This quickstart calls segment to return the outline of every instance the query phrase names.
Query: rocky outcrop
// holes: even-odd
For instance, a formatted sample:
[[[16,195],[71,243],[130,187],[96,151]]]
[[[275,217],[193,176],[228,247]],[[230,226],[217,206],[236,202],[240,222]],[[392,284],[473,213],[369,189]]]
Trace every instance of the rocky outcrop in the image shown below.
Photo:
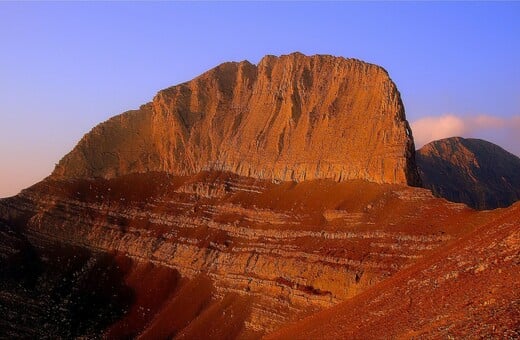
[[[184,278],[174,269],[147,261],[141,261],[113,251],[104,252],[57,242],[51,239],[39,239],[30,243],[24,236],[8,226],[0,223],[0,302],[0,339],[68,338],[111,339],[133,338],[150,339],[164,339],[183,335],[194,339],[196,334],[210,330],[224,338],[234,338],[244,327],[244,318],[249,314],[243,311],[250,306],[244,298],[231,293],[220,299],[215,297],[211,279],[202,274],[190,279]],[[224,322],[213,314],[227,315]]]
[[[121,318],[132,299],[130,289],[124,285],[121,271],[111,256],[107,254],[93,253],[84,248],[53,242],[36,245],[27,240],[24,234],[0,221],[0,312],[2,316],[0,320],[0,339],[69,338],[99,338],[104,329]]]
[[[156,171],[179,175],[192,175],[204,170],[228,171],[240,175],[268,180],[297,181],[327,178],[338,180],[361,179],[379,183],[418,184],[418,177],[415,165],[413,140],[398,90],[383,68],[356,60],[323,55],[307,56],[296,53],[279,57],[265,56],[257,66],[246,61],[225,63],[188,82],[160,91],[150,103],[144,105],[138,110],[126,112],[99,125],[86,135],[73,150],[60,161],[52,175],[56,178],[88,178],[95,177],[112,178],[126,174]]]
[[[490,209],[508,206],[520,199],[520,159],[496,145],[486,141],[477,139],[466,139],[458,137],[454,137],[429,143],[417,151],[416,158],[418,168],[424,187],[432,190],[435,195],[456,202],[461,202],[477,209]]]
[[[286,322],[293,321],[354,296],[424,257],[430,252],[463,235],[476,226],[489,222],[493,215],[477,213],[461,204],[455,204],[434,198],[428,190],[396,185],[383,185],[360,181],[335,182],[330,180],[274,183],[230,174],[204,172],[194,176],[173,176],[162,173],[133,174],[111,179],[57,181],[50,179],[36,185],[16,197],[0,201],[0,221],[17,226],[33,246],[46,249],[50,243],[77,246],[92,252],[115,252],[145,265],[152,263],[159,268],[170,268],[178,272],[180,279],[195,283],[202,274],[210,281],[197,288],[195,295],[203,300],[192,305],[183,302],[181,310],[195,309],[192,314],[182,314],[189,319],[171,325],[171,306],[181,306],[161,290],[165,304],[152,304],[146,299],[137,299],[121,319],[104,331],[108,334],[172,334],[176,332],[194,336],[215,327],[217,333],[250,338],[272,331]],[[153,280],[144,281],[145,273],[128,284],[123,271],[124,286],[134,287],[138,293],[154,290]],[[231,327],[222,333],[222,324]],[[172,294],[178,291],[172,286]]]

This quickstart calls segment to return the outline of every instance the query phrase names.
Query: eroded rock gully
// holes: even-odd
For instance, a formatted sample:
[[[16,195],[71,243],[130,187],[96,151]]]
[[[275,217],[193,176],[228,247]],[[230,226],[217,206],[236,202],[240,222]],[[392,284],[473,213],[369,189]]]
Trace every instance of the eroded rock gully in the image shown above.
[[[217,320],[227,321],[231,328],[222,330],[215,325],[216,335],[231,335],[241,337],[257,337],[286,323],[349,298],[402,269],[455,238],[492,219],[492,214],[476,213],[462,205],[449,203],[435,198],[426,190],[396,185],[382,185],[361,181],[336,182],[328,180],[275,183],[223,173],[202,173],[196,176],[177,177],[162,173],[128,175],[108,180],[76,180],[60,181],[49,179],[36,185],[13,198],[1,201],[0,214],[2,221],[19,227],[32,245],[57,242],[89,249],[95,253],[116,253],[135,262],[175,270],[183,281],[199,282],[203,274],[207,283],[195,285],[194,291],[205,291],[207,298],[200,305],[201,312],[193,311],[189,325],[180,323],[175,332],[167,331],[173,319],[167,308],[173,299],[166,298],[152,308],[148,316],[129,311],[134,334],[152,335],[162,329],[163,334],[200,334]],[[125,327],[116,325],[103,331],[119,334]],[[224,310],[236,310],[227,316],[222,314]]]

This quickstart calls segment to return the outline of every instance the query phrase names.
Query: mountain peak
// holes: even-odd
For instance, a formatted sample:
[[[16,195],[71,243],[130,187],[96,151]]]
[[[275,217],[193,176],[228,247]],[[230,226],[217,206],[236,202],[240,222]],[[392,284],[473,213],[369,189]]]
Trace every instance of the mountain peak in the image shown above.
[[[520,199],[520,159],[495,144],[479,139],[468,139],[460,137],[453,137],[432,142],[422,147],[417,153],[416,157],[418,167],[424,186],[432,190],[436,195],[452,201],[465,203],[474,208],[481,209],[489,209],[507,206]]]
[[[179,175],[192,174],[205,170],[228,171],[239,175],[265,179],[302,181],[307,179],[330,178],[340,181],[351,179],[361,179],[379,183],[417,184],[419,180],[415,165],[413,140],[398,90],[383,68],[357,60],[324,55],[306,56],[297,52],[288,55],[264,57],[257,66],[246,61],[222,64],[187,82],[160,91],[151,102],[134,111],[127,112],[102,123],[85,136],[73,150],[61,160],[53,173],[55,177],[81,178],[94,177],[110,178],[129,173],[156,171]]]

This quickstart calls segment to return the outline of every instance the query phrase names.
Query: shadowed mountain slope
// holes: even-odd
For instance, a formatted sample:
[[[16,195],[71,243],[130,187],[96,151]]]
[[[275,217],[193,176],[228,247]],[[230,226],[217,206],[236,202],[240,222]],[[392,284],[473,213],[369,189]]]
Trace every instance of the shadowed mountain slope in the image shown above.
[[[520,199],[520,159],[496,145],[486,141],[477,139],[466,139],[458,137],[454,137],[429,143],[416,152],[417,165],[424,187],[432,190],[435,195],[452,201],[465,203],[476,209],[490,209],[508,206]]]

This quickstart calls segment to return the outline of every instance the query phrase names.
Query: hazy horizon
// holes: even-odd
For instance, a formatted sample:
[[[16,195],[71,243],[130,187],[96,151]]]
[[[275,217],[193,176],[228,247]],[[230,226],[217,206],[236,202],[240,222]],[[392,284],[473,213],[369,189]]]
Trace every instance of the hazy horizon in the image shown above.
[[[418,148],[431,140],[453,136],[486,139],[520,156],[520,66],[519,25],[520,3],[233,3],[15,3],[0,3],[0,29],[4,51],[0,57],[0,112],[1,116],[0,133],[0,198],[12,195],[48,176],[55,165],[91,128],[110,117],[150,101],[158,90],[189,80],[222,62],[246,60],[256,63],[266,54],[282,55],[297,51],[307,54],[329,54],[359,59],[382,66],[387,70],[400,91]]]

